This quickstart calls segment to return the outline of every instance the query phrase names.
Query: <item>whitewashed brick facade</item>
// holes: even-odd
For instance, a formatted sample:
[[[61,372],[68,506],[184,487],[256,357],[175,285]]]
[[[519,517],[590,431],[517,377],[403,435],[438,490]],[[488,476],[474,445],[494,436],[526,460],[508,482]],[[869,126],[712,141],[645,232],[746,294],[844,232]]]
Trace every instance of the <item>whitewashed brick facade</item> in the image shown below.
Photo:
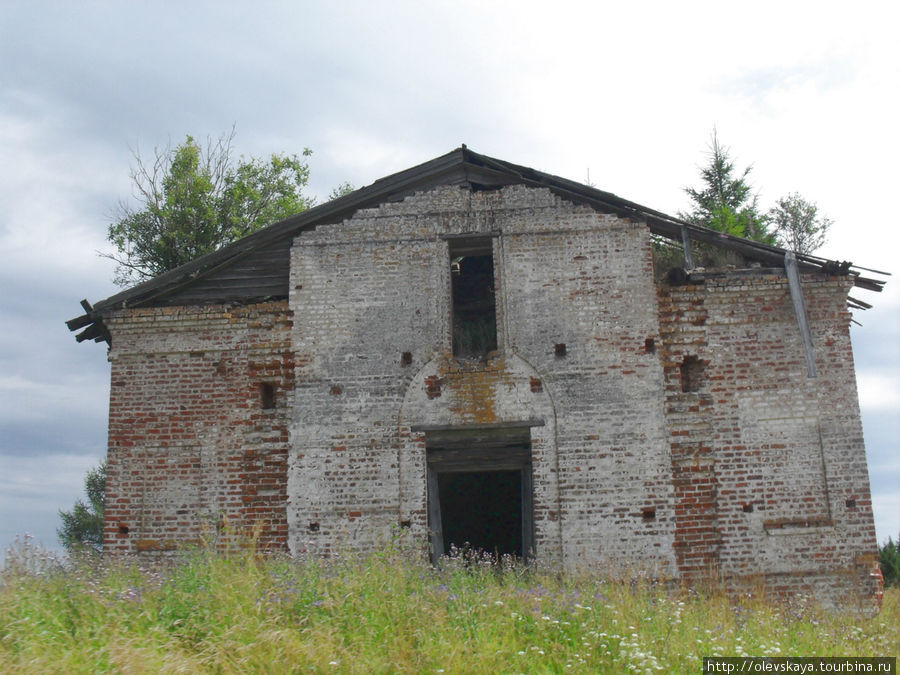
[[[206,536],[226,537],[227,525],[259,526],[264,547],[325,555],[377,547],[401,527],[425,544],[434,527],[432,459],[455,434],[511,438],[528,450],[521,462],[526,555],[571,569],[688,580],[714,573],[735,589],[760,583],[774,593],[810,592],[826,603],[872,605],[880,593],[872,512],[848,326],[849,277],[804,274],[803,286],[814,343],[817,377],[809,377],[785,273],[765,268],[705,273],[702,280],[676,286],[657,280],[647,225],[570,202],[545,188],[513,185],[485,192],[441,185],[298,234],[290,247],[289,297],[266,302],[116,309],[103,317],[111,338],[112,381],[106,537],[107,551],[159,553]],[[450,243],[460,236],[488,241],[493,262],[498,349],[483,359],[453,357]],[[491,462],[501,450],[487,449]]]

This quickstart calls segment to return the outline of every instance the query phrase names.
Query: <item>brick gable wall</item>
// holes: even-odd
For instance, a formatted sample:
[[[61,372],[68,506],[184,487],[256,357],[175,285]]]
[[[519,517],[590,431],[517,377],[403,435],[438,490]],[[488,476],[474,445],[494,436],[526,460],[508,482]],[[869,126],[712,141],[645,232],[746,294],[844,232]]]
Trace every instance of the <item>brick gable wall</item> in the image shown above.
[[[426,542],[429,528],[428,435],[455,429],[529,429],[535,554],[547,562],[605,573],[639,573],[689,580],[715,573],[737,589],[753,582],[779,593],[806,590],[827,601],[876,599],[880,588],[872,574],[876,547],[846,311],[847,278],[803,277],[819,377],[808,379],[802,344],[783,272],[768,270],[707,274],[705,282],[675,287],[655,282],[649,232],[644,225],[568,203],[546,190],[514,186],[487,193],[440,187],[298,236],[291,251],[290,300],[231,308],[220,306],[122,310],[107,321],[113,340],[106,548],[113,551],[161,551],[208,535],[227,545],[224,523],[246,529],[258,524],[264,547],[324,555],[368,550],[404,529]],[[452,356],[449,236],[489,237],[494,266],[498,350],[484,360],[461,361]]]

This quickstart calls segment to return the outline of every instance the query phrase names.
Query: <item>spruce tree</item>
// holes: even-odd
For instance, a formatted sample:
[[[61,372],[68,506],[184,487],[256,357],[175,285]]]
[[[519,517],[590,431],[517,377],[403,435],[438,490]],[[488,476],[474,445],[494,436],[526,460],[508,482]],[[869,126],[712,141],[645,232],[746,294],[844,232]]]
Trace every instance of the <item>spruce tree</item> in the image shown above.
[[[699,189],[688,187],[684,189],[693,203],[693,209],[687,213],[679,213],[679,217],[692,223],[732,235],[774,244],[775,238],[768,230],[768,216],[760,213],[758,207],[758,199],[747,179],[752,167],[748,167],[741,171],[736,170],[735,163],[730,156],[728,148],[720,144],[715,128],[712,134],[708,155],[708,164],[700,170],[703,186]]]
[[[107,463],[105,459],[98,466],[88,471],[85,480],[85,491],[88,502],[77,499],[71,511],[58,511],[63,524],[57,531],[59,540],[66,550],[71,553],[86,547],[99,553],[102,549]]]

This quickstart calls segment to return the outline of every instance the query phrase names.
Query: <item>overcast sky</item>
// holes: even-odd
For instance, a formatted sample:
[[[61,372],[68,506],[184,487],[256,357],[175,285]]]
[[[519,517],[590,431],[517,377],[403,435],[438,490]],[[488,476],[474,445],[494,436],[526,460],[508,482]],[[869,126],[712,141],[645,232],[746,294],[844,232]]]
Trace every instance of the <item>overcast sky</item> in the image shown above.
[[[236,125],[235,150],[248,157],[312,149],[310,191],[322,199],[342,180],[359,186],[448,152],[463,143],[480,152],[595,186],[671,214],[689,207],[683,187],[696,184],[713,126],[740,166],[753,165],[750,176],[764,208],[793,190],[814,201],[835,223],[822,255],[897,274],[900,269],[900,228],[896,205],[900,150],[900,2],[812,3],[634,2],[373,2],[59,2],[28,1],[0,3],[0,542],[2,547],[26,531],[50,548],[56,547],[57,509],[68,509],[82,492],[84,473],[105,455],[109,371],[104,344],[76,343],[63,322],[80,314],[79,299],[95,302],[114,293],[111,262],[99,257],[114,206],[131,195],[129,173],[134,149],[146,155],[185,136],[216,137]],[[875,309],[856,313],[853,339],[879,542],[900,534],[900,278],[892,277],[883,293],[853,291]]]

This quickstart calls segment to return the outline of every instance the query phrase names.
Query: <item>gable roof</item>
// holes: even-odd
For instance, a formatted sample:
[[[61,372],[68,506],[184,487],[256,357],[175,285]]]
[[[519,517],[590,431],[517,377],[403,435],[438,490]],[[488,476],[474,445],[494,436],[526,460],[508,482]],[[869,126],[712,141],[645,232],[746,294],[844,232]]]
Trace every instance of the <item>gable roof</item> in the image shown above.
[[[344,220],[358,210],[390,201],[399,201],[414,193],[438,186],[455,185],[476,190],[493,189],[515,184],[545,188],[571,202],[587,205],[598,211],[646,223],[652,233],[679,242],[686,238],[739,252],[747,259],[773,266],[784,266],[785,249],[729,235],[705,228],[580,183],[477,153],[464,146],[419,165],[377,180],[370,185],[271,225],[222,248],[91,305],[86,299],[81,302],[85,314],[65,322],[71,331],[84,330],[75,337],[79,340],[111,341],[102,319],[109,312],[122,308],[173,304],[188,304],[204,300],[222,302],[287,296],[289,248],[294,238],[307,229]],[[806,254],[796,254],[800,270],[854,276],[855,286],[880,292],[885,281],[860,276],[860,271],[888,274]],[[870,305],[854,300],[855,305],[864,308]]]

